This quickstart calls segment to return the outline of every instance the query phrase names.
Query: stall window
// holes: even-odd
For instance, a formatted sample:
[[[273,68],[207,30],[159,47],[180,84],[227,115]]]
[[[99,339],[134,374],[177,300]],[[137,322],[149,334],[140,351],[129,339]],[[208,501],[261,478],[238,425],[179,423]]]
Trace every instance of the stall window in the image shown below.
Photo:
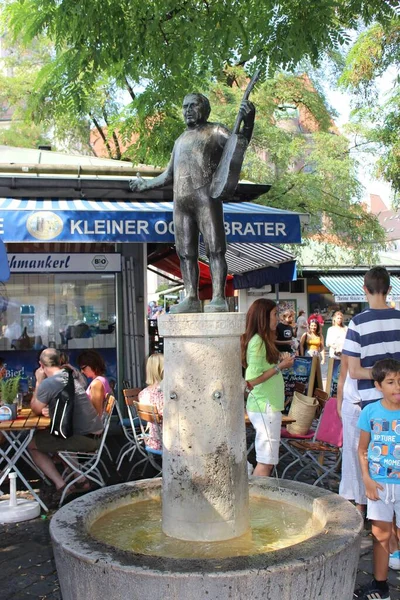
[[[0,319],[0,350],[40,350],[46,347],[55,347],[59,349],[106,348],[115,348],[116,303],[115,298],[115,274],[13,274],[2,289],[3,299],[0,303],[1,314]]]

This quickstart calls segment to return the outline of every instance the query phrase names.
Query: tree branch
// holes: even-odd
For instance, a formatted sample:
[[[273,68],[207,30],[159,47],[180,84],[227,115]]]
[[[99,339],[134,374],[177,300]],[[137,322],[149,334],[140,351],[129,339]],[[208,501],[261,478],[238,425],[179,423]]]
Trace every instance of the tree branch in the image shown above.
[[[114,158],[113,157],[113,155],[111,147],[107,140],[107,139],[101,126],[93,114],[89,113],[89,115],[93,122],[96,128],[106,147],[110,159]]]
[[[160,21],[158,25],[164,40],[164,41],[168,47],[169,45],[169,41],[165,33],[162,28],[161,22]]]
[[[124,77],[126,85],[127,88],[130,95],[133,101],[134,100],[136,99],[136,95],[133,90],[133,89],[130,84],[127,77],[125,75]]]

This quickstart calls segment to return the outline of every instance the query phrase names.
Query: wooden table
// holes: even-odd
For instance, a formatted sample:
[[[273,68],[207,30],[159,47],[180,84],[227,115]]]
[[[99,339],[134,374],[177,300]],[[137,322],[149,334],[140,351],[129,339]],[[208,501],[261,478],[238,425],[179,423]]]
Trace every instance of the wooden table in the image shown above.
[[[29,409],[22,409],[15,420],[0,421],[0,430],[8,444],[0,444],[0,485],[12,470],[14,470],[38,503],[39,503],[46,512],[48,510],[46,506],[17,467],[17,462],[21,458],[44,479],[44,475],[33,462],[27,448],[36,430],[41,430],[50,427],[51,418],[36,415]]]

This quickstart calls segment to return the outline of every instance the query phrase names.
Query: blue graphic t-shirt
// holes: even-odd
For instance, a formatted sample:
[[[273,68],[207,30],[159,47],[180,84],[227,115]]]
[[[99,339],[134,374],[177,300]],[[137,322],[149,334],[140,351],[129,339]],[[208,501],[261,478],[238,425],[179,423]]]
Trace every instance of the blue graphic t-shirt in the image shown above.
[[[371,438],[368,450],[369,473],[372,479],[381,483],[400,483],[400,409],[395,411],[389,410],[384,407],[380,400],[369,404],[362,410],[358,422],[358,427],[362,430],[370,432]]]

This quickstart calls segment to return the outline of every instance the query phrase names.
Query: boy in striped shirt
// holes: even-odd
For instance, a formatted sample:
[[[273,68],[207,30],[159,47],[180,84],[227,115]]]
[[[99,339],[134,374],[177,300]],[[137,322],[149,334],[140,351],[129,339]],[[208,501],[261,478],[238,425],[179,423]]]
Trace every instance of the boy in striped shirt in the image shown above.
[[[342,353],[348,355],[349,372],[350,378],[358,380],[358,389],[360,394],[362,407],[381,398],[382,394],[374,385],[371,371],[374,364],[379,360],[386,358],[393,358],[400,361],[400,311],[387,306],[386,298],[390,288],[390,277],[386,269],[382,267],[374,267],[365,274],[363,288],[367,298],[369,308],[358,314],[350,321]]]

